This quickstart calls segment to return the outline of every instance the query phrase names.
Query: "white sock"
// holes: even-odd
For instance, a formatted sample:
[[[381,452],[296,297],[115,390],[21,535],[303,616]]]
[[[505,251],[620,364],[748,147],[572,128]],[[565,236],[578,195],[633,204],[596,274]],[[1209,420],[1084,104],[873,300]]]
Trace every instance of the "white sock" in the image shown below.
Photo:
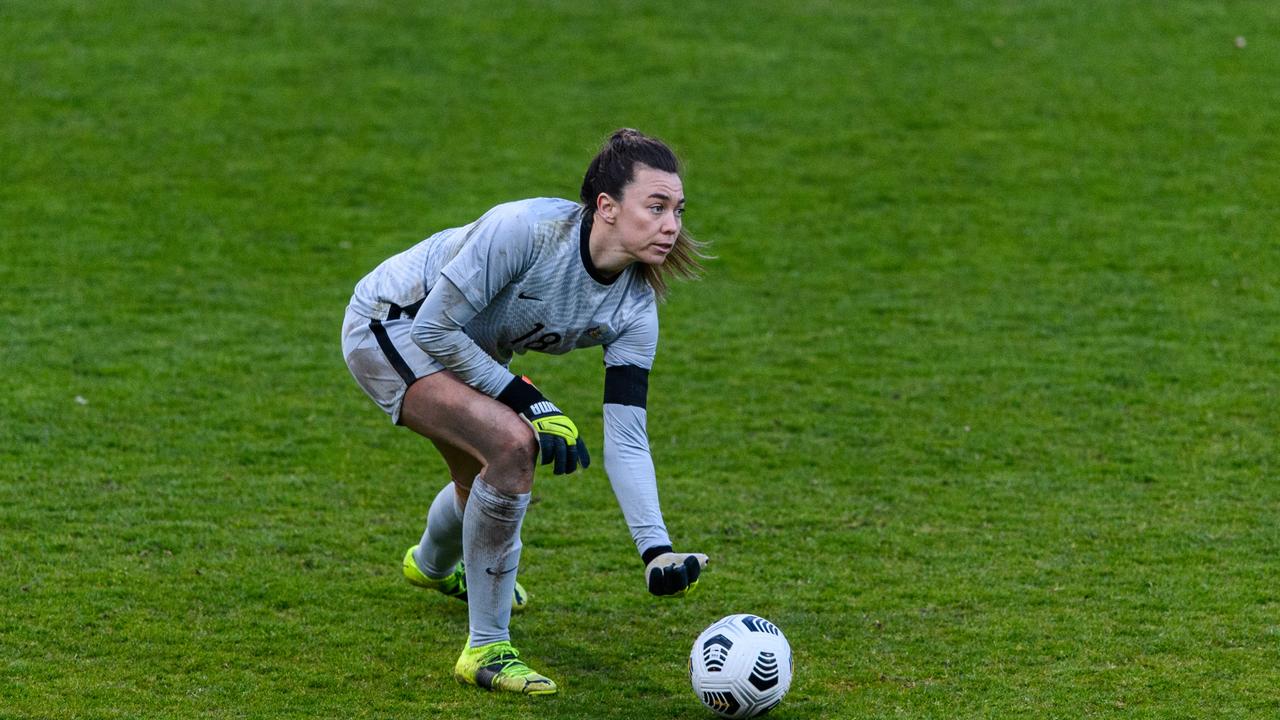
[[[509,639],[509,625],[513,596],[521,550],[520,529],[530,498],[530,493],[516,494],[504,493],[478,478],[474,482],[464,514],[463,544],[466,567],[470,630],[470,646],[475,647]]]
[[[455,486],[452,482],[444,487],[434,499],[427,516],[427,525],[414,556],[419,569],[428,577],[441,578],[450,575],[463,555],[463,512],[458,502]]]

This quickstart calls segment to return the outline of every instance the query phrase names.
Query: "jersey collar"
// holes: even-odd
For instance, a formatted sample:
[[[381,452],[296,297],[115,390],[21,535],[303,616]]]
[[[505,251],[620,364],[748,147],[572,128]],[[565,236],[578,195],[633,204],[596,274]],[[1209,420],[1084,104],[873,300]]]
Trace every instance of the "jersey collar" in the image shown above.
[[[584,210],[580,228],[580,253],[582,264],[589,275],[597,282],[603,285],[611,285],[621,276],[622,271],[611,276],[606,275],[595,266],[590,257],[589,242],[593,221],[594,213]]]

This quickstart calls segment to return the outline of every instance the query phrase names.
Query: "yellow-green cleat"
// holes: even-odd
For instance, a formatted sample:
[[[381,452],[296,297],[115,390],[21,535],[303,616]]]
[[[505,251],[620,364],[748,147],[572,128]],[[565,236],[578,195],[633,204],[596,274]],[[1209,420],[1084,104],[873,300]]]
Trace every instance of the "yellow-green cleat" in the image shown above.
[[[413,555],[418,546],[412,546],[406,552],[402,564],[403,574],[409,583],[418,587],[435,590],[445,595],[466,602],[467,596],[465,568],[463,563],[459,563],[451,574],[443,578],[431,578],[422,573],[418,567]],[[528,605],[529,596],[517,580],[513,593],[512,611],[522,611]]]
[[[558,686],[550,679],[536,672],[519,659],[519,654],[509,641],[502,641],[474,648],[470,647],[468,642],[455,666],[454,675],[458,682],[477,686],[488,690],[518,693],[529,695],[549,695],[558,692]]]

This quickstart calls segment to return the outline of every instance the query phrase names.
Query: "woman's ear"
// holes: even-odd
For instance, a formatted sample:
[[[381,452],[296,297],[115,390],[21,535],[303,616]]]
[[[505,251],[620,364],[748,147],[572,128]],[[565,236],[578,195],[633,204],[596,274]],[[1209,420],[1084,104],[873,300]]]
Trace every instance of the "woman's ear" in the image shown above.
[[[595,216],[600,219],[609,224],[613,224],[617,219],[618,213],[620,209],[618,204],[608,193],[600,193],[596,199],[596,209]]]

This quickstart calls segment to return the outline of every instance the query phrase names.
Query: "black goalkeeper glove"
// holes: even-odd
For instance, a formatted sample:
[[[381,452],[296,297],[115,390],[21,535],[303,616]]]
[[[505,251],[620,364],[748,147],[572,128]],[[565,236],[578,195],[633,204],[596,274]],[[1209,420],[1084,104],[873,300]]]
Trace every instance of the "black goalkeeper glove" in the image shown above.
[[[709,563],[708,556],[700,553],[672,553],[668,547],[667,551],[652,558],[646,565],[646,581],[650,593],[657,596],[672,598],[685,597],[696,589],[701,572]]]
[[[554,475],[573,473],[580,464],[585,470],[590,464],[589,453],[574,423],[557,407],[543,396],[541,392],[525,377],[515,377],[496,398],[528,420],[537,433],[541,452],[541,464],[545,465],[554,462]]]

